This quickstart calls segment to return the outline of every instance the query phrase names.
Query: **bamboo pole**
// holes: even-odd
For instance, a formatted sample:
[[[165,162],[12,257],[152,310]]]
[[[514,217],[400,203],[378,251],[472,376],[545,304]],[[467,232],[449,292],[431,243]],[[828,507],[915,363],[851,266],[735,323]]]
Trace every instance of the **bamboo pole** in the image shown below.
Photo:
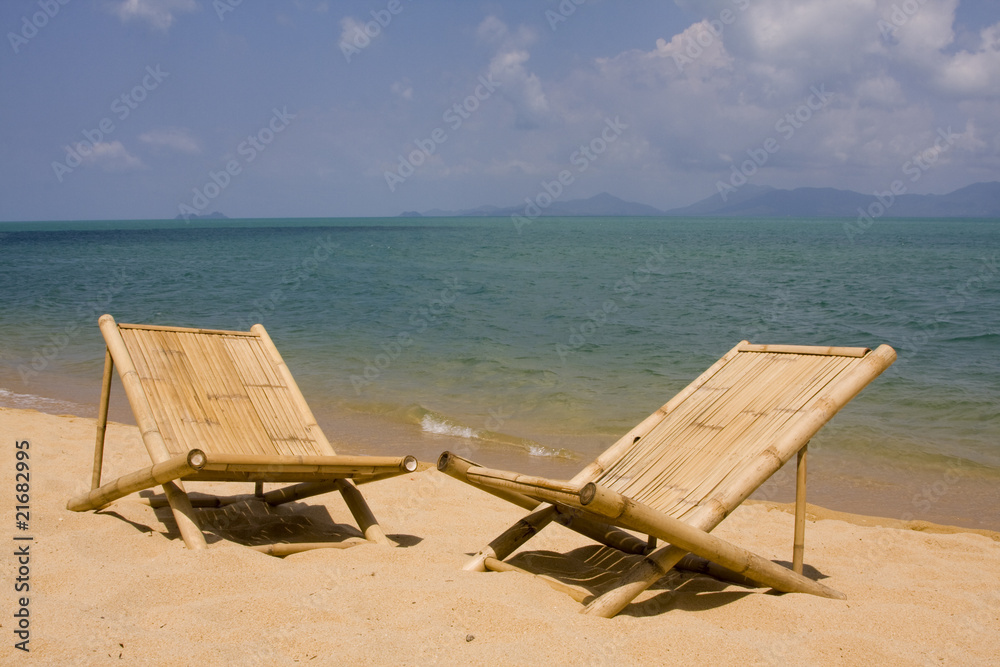
[[[843,356],[859,358],[864,356],[872,350],[868,348],[854,347],[836,347],[814,346],[783,345],[752,344],[748,343],[740,347],[741,352],[758,352],[830,356]]]
[[[530,511],[537,508],[542,502],[524,495],[504,489],[498,489],[480,484],[470,479],[467,473],[470,468],[481,468],[478,464],[463,458],[451,452],[446,451],[440,455],[437,464],[438,470],[454,478],[467,483],[486,492]]]
[[[354,538],[341,542],[322,542],[300,543],[278,543],[262,545],[250,545],[249,548],[271,556],[282,557],[317,549],[345,549],[366,543],[364,540]]]
[[[195,550],[207,549],[207,543],[198,523],[195,512],[180,480],[179,479],[163,484],[163,488],[179,531],[188,549]]]
[[[99,407],[99,412],[98,416],[91,490],[97,489],[100,485],[102,471],[104,447],[114,364],[110,351],[106,347],[106,354],[102,382],[102,392]]]
[[[793,553],[793,571],[801,575],[803,571],[806,501],[806,460],[808,443],[799,450],[797,457],[796,482],[796,496]]]
[[[340,478],[337,482],[337,487],[360,528],[366,539],[377,544],[392,546],[392,542],[387,538],[376,520],[362,495],[350,480]]]
[[[772,475],[824,425],[870,382],[892,364],[896,357],[895,351],[889,345],[882,345],[857,362],[846,375],[837,379],[822,396],[814,401],[809,411],[804,413],[788,428],[753,462],[729,479],[727,487],[716,494],[717,506],[694,513],[687,519],[693,525],[704,530],[714,527],[727,513],[740,504],[757,488]]]
[[[688,553],[674,565],[674,569],[695,573],[704,574],[718,580],[752,588],[759,587],[759,583],[744,575],[736,573],[731,570],[709,560],[693,554]]]
[[[642,561],[625,573],[617,587],[594,600],[583,609],[581,613],[607,618],[615,616],[636,597],[669,572],[688,552],[681,548],[671,545],[667,545],[644,557]]]
[[[568,482],[520,474],[512,472],[476,467],[472,467],[466,473],[469,479],[480,485],[542,499],[548,502],[558,502],[578,507],[580,486]]]
[[[566,527],[594,540],[621,551],[641,555],[645,553],[646,543],[618,528],[583,516],[579,510],[564,506],[559,506],[554,520]],[[520,493],[483,485],[471,480],[467,475],[468,469],[482,467],[475,463],[446,450],[438,459],[438,469],[448,475],[495,496],[531,511],[539,507],[543,502]]]
[[[190,502],[193,508],[218,508],[250,500],[252,496],[245,495],[227,496],[221,496],[207,495],[193,492],[188,494]],[[135,499],[135,502],[149,506],[155,509],[169,507],[169,503],[165,496],[157,496],[142,497]]]
[[[509,528],[480,551],[462,568],[467,571],[477,571],[482,572],[486,570],[485,563],[485,558],[494,558],[502,561],[514,551],[545,527],[550,522],[554,519],[557,511],[553,505],[543,504]]]
[[[593,598],[593,594],[576,586],[570,585],[548,576],[536,574],[524,569],[498,559],[490,557],[485,557],[484,564],[486,569],[496,572],[515,572],[531,576],[543,582],[555,590],[568,595],[580,603],[585,603],[588,599]]]
[[[317,481],[308,481],[264,493],[262,499],[269,504],[274,506],[338,490],[338,480],[342,478],[329,479],[330,475],[320,475],[321,479]],[[350,475],[355,486],[411,473],[416,470],[418,463],[414,457],[408,456],[403,458],[401,464],[396,468],[383,472],[375,472],[371,474],[364,474]],[[288,481],[300,481],[296,479]]]
[[[74,511],[84,511],[101,507],[115,500],[130,494],[189,475],[198,470],[205,463],[205,455],[201,450],[193,449],[186,454],[177,456],[153,466],[122,477],[99,488],[72,498],[67,505],[67,509]]]
[[[112,315],[106,314],[99,317],[99,325],[113,359],[117,368],[147,451],[154,464],[161,463],[168,460],[170,456],[162,435],[158,428],[140,379],[132,361],[131,356]],[[181,483],[172,481],[162,485],[166,494],[179,530],[188,548],[195,549],[202,549],[207,547],[204,536],[198,526],[193,509],[185,494]]]
[[[236,331],[205,329],[155,325],[121,323],[116,326],[123,329],[132,329],[149,330],[182,333],[211,334],[233,336],[251,336],[251,333],[243,331]]]
[[[654,535],[676,547],[694,553],[719,564],[739,574],[743,574],[774,589],[785,592],[802,592],[835,599],[846,599],[843,594],[703,531],[600,486],[590,483],[580,493],[581,501],[588,509],[630,528]]]

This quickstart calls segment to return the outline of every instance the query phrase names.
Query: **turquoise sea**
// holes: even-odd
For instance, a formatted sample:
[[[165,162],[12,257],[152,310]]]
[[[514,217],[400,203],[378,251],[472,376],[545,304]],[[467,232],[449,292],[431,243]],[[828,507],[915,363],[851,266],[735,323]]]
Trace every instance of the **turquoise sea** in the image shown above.
[[[427,461],[449,448],[482,463],[566,478],[665,401],[742,339],[765,343],[896,347],[899,360],[824,428],[810,446],[810,502],[846,511],[1000,530],[1000,220],[879,220],[859,234],[852,220],[617,218],[541,218],[517,228],[508,217],[355,219],[0,223],[0,405],[95,417],[104,353],[96,319],[106,311],[121,321],[239,330],[261,321],[275,341],[331,440],[344,452],[412,453]],[[786,469],[757,493],[758,498],[791,501],[792,475]],[[132,421],[122,392],[113,395],[112,418]],[[87,474],[89,452],[81,452],[81,475]]]

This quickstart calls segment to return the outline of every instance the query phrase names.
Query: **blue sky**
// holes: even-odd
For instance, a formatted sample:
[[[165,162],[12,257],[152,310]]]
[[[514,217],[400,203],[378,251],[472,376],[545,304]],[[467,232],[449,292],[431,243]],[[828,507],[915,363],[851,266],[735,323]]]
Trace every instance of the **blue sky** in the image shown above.
[[[513,205],[548,189],[566,200],[603,192],[664,208],[687,205],[735,182],[779,187],[828,186],[872,193],[902,179],[910,193],[947,192],[971,183],[1000,179],[1000,5],[994,0],[563,0],[498,2],[409,0],[36,0],[3,2],[0,12],[4,43],[0,48],[0,220],[174,218],[179,212],[219,210],[232,217],[394,216],[403,211]]]

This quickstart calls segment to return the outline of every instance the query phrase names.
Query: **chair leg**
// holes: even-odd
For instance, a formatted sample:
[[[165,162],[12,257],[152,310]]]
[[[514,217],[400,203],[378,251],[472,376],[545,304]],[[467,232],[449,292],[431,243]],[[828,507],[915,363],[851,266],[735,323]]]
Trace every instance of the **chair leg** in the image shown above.
[[[180,533],[187,547],[193,550],[207,549],[205,538],[198,524],[191,502],[186,493],[180,480],[164,483],[163,488],[169,503]]]
[[[797,458],[796,491],[795,520],[793,550],[793,571],[798,574],[802,574],[803,570],[806,503],[806,458],[808,443],[799,450]]]
[[[358,524],[366,539],[377,544],[392,546],[393,544],[385,535],[371,511],[362,495],[349,479],[339,479],[336,484],[344,500]]]
[[[688,552],[678,547],[665,546],[650,554],[639,563],[625,573],[619,586],[591,602],[581,613],[610,618],[618,613],[634,599],[672,569]]]
[[[106,356],[102,384],[102,392],[98,418],[92,478],[92,490],[99,488],[101,480],[104,447],[114,362],[111,355],[110,350],[106,350]]]
[[[514,551],[541,530],[556,517],[557,510],[555,506],[548,504],[544,504],[520,520],[491,542],[478,553],[463,568],[464,570],[486,572],[485,559],[492,558],[502,561]]]

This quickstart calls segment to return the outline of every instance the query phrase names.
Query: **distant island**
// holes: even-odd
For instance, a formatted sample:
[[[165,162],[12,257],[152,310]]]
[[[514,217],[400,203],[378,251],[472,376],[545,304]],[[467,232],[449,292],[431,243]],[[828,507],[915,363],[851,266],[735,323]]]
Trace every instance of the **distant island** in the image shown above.
[[[213,213],[202,215],[178,215],[173,219],[178,220],[206,220],[225,219],[229,219],[227,216],[217,211],[211,212]]]
[[[645,204],[623,200],[608,193],[602,193],[586,199],[527,201],[521,205],[507,207],[483,206],[472,209],[456,210],[434,209],[422,212],[408,211],[399,217],[504,217],[514,215],[529,217],[570,217],[593,216],[652,217],[855,217],[873,207],[885,209],[875,217],[1000,218],[1000,181],[973,184],[943,195],[893,194],[888,188],[879,195],[829,188],[812,188],[780,189],[764,186],[746,185],[727,194],[725,200],[719,193],[688,206],[664,211]]]

